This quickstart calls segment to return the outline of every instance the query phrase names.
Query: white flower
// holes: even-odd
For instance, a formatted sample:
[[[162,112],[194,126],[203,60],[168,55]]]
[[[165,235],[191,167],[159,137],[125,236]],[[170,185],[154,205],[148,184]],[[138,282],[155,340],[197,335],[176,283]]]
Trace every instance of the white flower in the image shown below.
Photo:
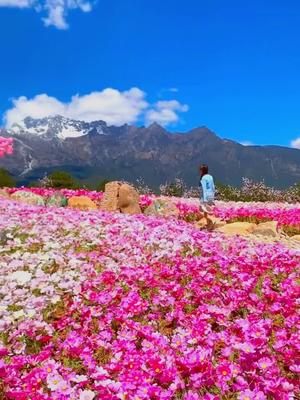
[[[13,317],[16,319],[18,319],[24,316],[25,315],[23,310],[20,310],[13,312]]]
[[[104,376],[108,376],[108,374],[107,369],[106,371],[103,367],[99,366],[97,367],[96,368],[97,374],[100,374]]]
[[[59,390],[61,387],[65,385],[65,381],[63,380],[62,376],[56,373],[54,374],[52,374],[47,377],[47,385],[50,390],[53,391]]]
[[[60,300],[60,296],[56,295],[54,295],[50,300],[51,303],[53,304],[57,304]]]
[[[15,272],[11,274],[10,279],[16,281],[19,285],[23,285],[25,284],[31,280],[32,274],[26,271],[15,271]]]
[[[94,392],[90,390],[84,390],[80,392],[79,400],[93,400],[95,396],[95,392]]]
[[[87,376],[83,375],[78,375],[74,376],[71,380],[74,382],[78,383],[86,381],[88,379]]]
[[[36,311],[33,309],[29,309],[27,312],[27,316],[30,318],[34,317],[36,315]]]

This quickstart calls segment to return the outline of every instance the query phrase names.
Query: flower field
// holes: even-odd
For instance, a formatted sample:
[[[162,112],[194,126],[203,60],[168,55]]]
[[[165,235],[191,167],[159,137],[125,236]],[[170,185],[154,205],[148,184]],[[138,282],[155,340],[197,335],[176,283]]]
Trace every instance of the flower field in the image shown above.
[[[214,214],[218,217],[228,221],[239,221],[260,222],[273,220],[278,221],[278,225],[289,235],[300,234],[300,204],[296,205],[277,203],[251,203],[247,204],[235,203],[222,203],[214,209]]]
[[[216,202],[216,205],[213,210],[214,216],[222,219],[228,222],[234,222],[239,221],[252,222],[256,223],[277,220],[280,228],[289,235],[293,235],[300,234],[300,204],[274,203],[245,203],[223,202]],[[177,200],[176,204],[180,211],[180,218],[188,222],[196,220],[199,213],[199,206],[198,201],[193,199],[188,201]]]
[[[213,211],[215,216],[229,222],[239,221],[260,222],[276,220],[281,228],[289,235],[293,235],[300,234],[300,204],[276,203],[259,203],[226,202],[218,201]],[[201,217],[199,210],[199,203],[198,199],[180,199],[172,197],[168,199],[173,201],[179,210],[179,218],[187,222],[191,222],[195,221]],[[103,197],[103,192],[91,191],[83,189],[75,190],[63,189],[58,192],[68,198],[75,196],[86,196],[96,202],[100,202]],[[35,188],[22,188],[6,188],[7,192],[11,194],[21,190],[29,191],[47,198],[59,191],[53,189]],[[142,195],[140,198],[140,204],[143,209],[150,205],[157,196],[153,195]],[[164,198],[162,195],[160,198]]]
[[[192,201],[180,206],[180,220],[95,211],[83,212],[68,208],[31,206],[5,199],[0,199],[0,399],[63,400],[121,399],[125,400],[160,399],[170,400],[297,399],[300,395],[300,313],[300,252],[290,250],[280,244],[253,244],[243,239],[198,230],[182,219],[198,211]],[[227,219],[240,209],[218,205]],[[280,215],[298,214],[295,207],[281,209]],[[147,205],[152,198],[142,196],[141,203]]]
[[[14,188],[6,188],[6,191],[10,194],[12,194],[19,191],[27,191],[41,196],[45,198],[49,197],[57,193],[59,193],[67,198],[69,198],[73,196],[86,196],[90,198],[91,200],[100,201],[103,196],[103,192],[91,191],[83,189],[74,190],[68,189],[62,189],[58,190],[50,188],[31,188],[23,187],[15,188],[17,187]]]

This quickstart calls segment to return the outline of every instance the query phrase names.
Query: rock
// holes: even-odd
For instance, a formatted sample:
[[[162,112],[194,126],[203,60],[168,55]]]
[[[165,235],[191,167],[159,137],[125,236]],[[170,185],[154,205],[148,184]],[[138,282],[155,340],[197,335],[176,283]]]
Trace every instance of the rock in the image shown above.
[[[10,198],[10,196],[8,192],[4,189],[0,189],[0,198]]]
[[[216,231],[221,232],[228,235],[248,235],[252,233],[256,226],[256,224],[247,222],[233,222],[235,223],[230,223],[216,229]]]
[[[141,213],[141,209],[139,203],[139,195],[137,191],[132,186],[116,181],[110,182],[105,185],[105,191],[103,197],[100,204],[100,208],[105,211],[110,211],[115,212],[120,211],[127,214],[136,214]]]
[[[72,208],[75,208],[81,210],[96,210],[97,208],[97,206],[89,197],[85,196],[73,196],[68,199],[68,206]]]
[[[105,191],[103,197],[100,204],[100,208],[105,211],[118,211],[118,201],[119,191],[121,184],[120,182],[116,181],[112,182],[110,182],[105,185]]]
[[[45,204],[43,197],[39,195],[33,193],[29,191],[21,190],[19,191],[17,191],[10,196],[12,200],[20,201],[30,205],[35,205],[44,206]]]
[[[300,234],[296,235],[295,235],[291,237],[291,239],[296,241],[300,242]]]
[[[118,208],[122,213],[129,214],[139,214],[141,213],[141,209],[139,203],[139,195],[137,191],[131,186],[127,184],[123,184],[119,187],[118,200]]]
[[[277,221],[269,221],[267,222],[261,223],[257,225],[253,231],[253,234],[258,235],[266,236],[271,237],[276,237],[279,235],[277,227],[278,224]]]
[[[63,207],[67,206],[68,202],[67,198],[63,196],[59,193],[55,193],[47,199],[46,205],[50,207]]]
[[[153,202],[150,206],[145,209],[144,214],[150,216],[150,215],[155,216],[163,216],[179,218],[179,211],[175,204],[169,201],[160,199],[158,199],[153,201]]]
[[[226,225],[226,222],[216,217],[212,216],[207,216],[209,217],[204,217],[194,223],[194,226],[199,229],[203,229],[214,230],[222,227]]]
[[[226,225],[226,221],[222,220],[219,218],[213,216],[209,216],[209,218],[213,226],[212,228],[215,229],[220,228]]]
[[[213,224],[211,219],[203,217],[204,218],[202,218],[194,223],[194,226],[198,229],[213,229]]]

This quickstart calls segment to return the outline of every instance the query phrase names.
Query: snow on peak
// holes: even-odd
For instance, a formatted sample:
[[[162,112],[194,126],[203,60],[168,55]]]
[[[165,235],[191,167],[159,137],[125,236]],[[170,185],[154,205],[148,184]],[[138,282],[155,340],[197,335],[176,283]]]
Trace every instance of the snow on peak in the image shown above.
[[[29,134],[37,136],[57,137],[62,140],[69,138],[77,138],[88,134],[94,132],[98,134],[105,134],[103,128],[107,125],[101,121],[90,122],[78,121],[58,115],[39,119],[35,119],[27,116],[22,122],[13,124],[9,131],[15,135],[22,135]]]

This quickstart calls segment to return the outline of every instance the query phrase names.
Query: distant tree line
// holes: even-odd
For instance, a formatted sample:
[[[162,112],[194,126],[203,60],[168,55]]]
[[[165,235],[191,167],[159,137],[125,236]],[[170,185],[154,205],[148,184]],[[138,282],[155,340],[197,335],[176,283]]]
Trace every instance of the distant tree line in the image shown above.
[[[268,201],[293,203],[300,202],[300,182],[286,189],[279,190],[268,186],[263,182],[254,182],[248,178],[243,178],[241,187],[238,188],[220,183],[216,184],[217,193],[216,194],[217,199],[227,201],[241,201],[245,202],[256,201],[264,202]],[[79,189],[83,188],[89,190],[104,191],[106,183],[110,181],[109,179],[103,179],[96,184],[86,183],[75,178],[69,172],[63,171],[55,171],[37,181],[31,182],[26,186],[31,187],[50,187],[58,189],[66,188],[67,189]],[[175,179],[174,181],[161,185],[155,194],[159,194],[167,196],[182,197],[199,197],[199,189],[196,187],[189,187],[184,183],[182,179]],[[0,168],[0,187],[14,187],[17,183],[16,179],[5,169]],[[149,194],[154,192],[145,183],[142,178],[136,180],[133,184],[141,194]]]
[[[225,201],[258,202],[282,202],[293,203],[300,202],[300,182],[286,189],[277,189],[268,186],[263,182],[255,182],[247,178],[243,178],[241,187],[239,188],[216,182],[216,199]],[[199,197],[199,189],[187,187],[181,179],[174,179],[176,181],[160,186],[160,193],[167,196],[186,197]]]
[[[26,186],[29,187],[51,187],[56,189],[60,189],[64,188],[77,190],[76,189],[84,188],[90,190],[104,191],[105,185],[110,180],[106,179],[101,180],[98,184],[92,184],[84,182],[78,180],[74,177],[69,172],[63,171],[54,171],[49,175],[47,175],[43,178],[39,180],[29,182]],[[0,168],[0,188],[7,187],[14,187],[17,185],[17,181],[8,171],[3,168]]]

